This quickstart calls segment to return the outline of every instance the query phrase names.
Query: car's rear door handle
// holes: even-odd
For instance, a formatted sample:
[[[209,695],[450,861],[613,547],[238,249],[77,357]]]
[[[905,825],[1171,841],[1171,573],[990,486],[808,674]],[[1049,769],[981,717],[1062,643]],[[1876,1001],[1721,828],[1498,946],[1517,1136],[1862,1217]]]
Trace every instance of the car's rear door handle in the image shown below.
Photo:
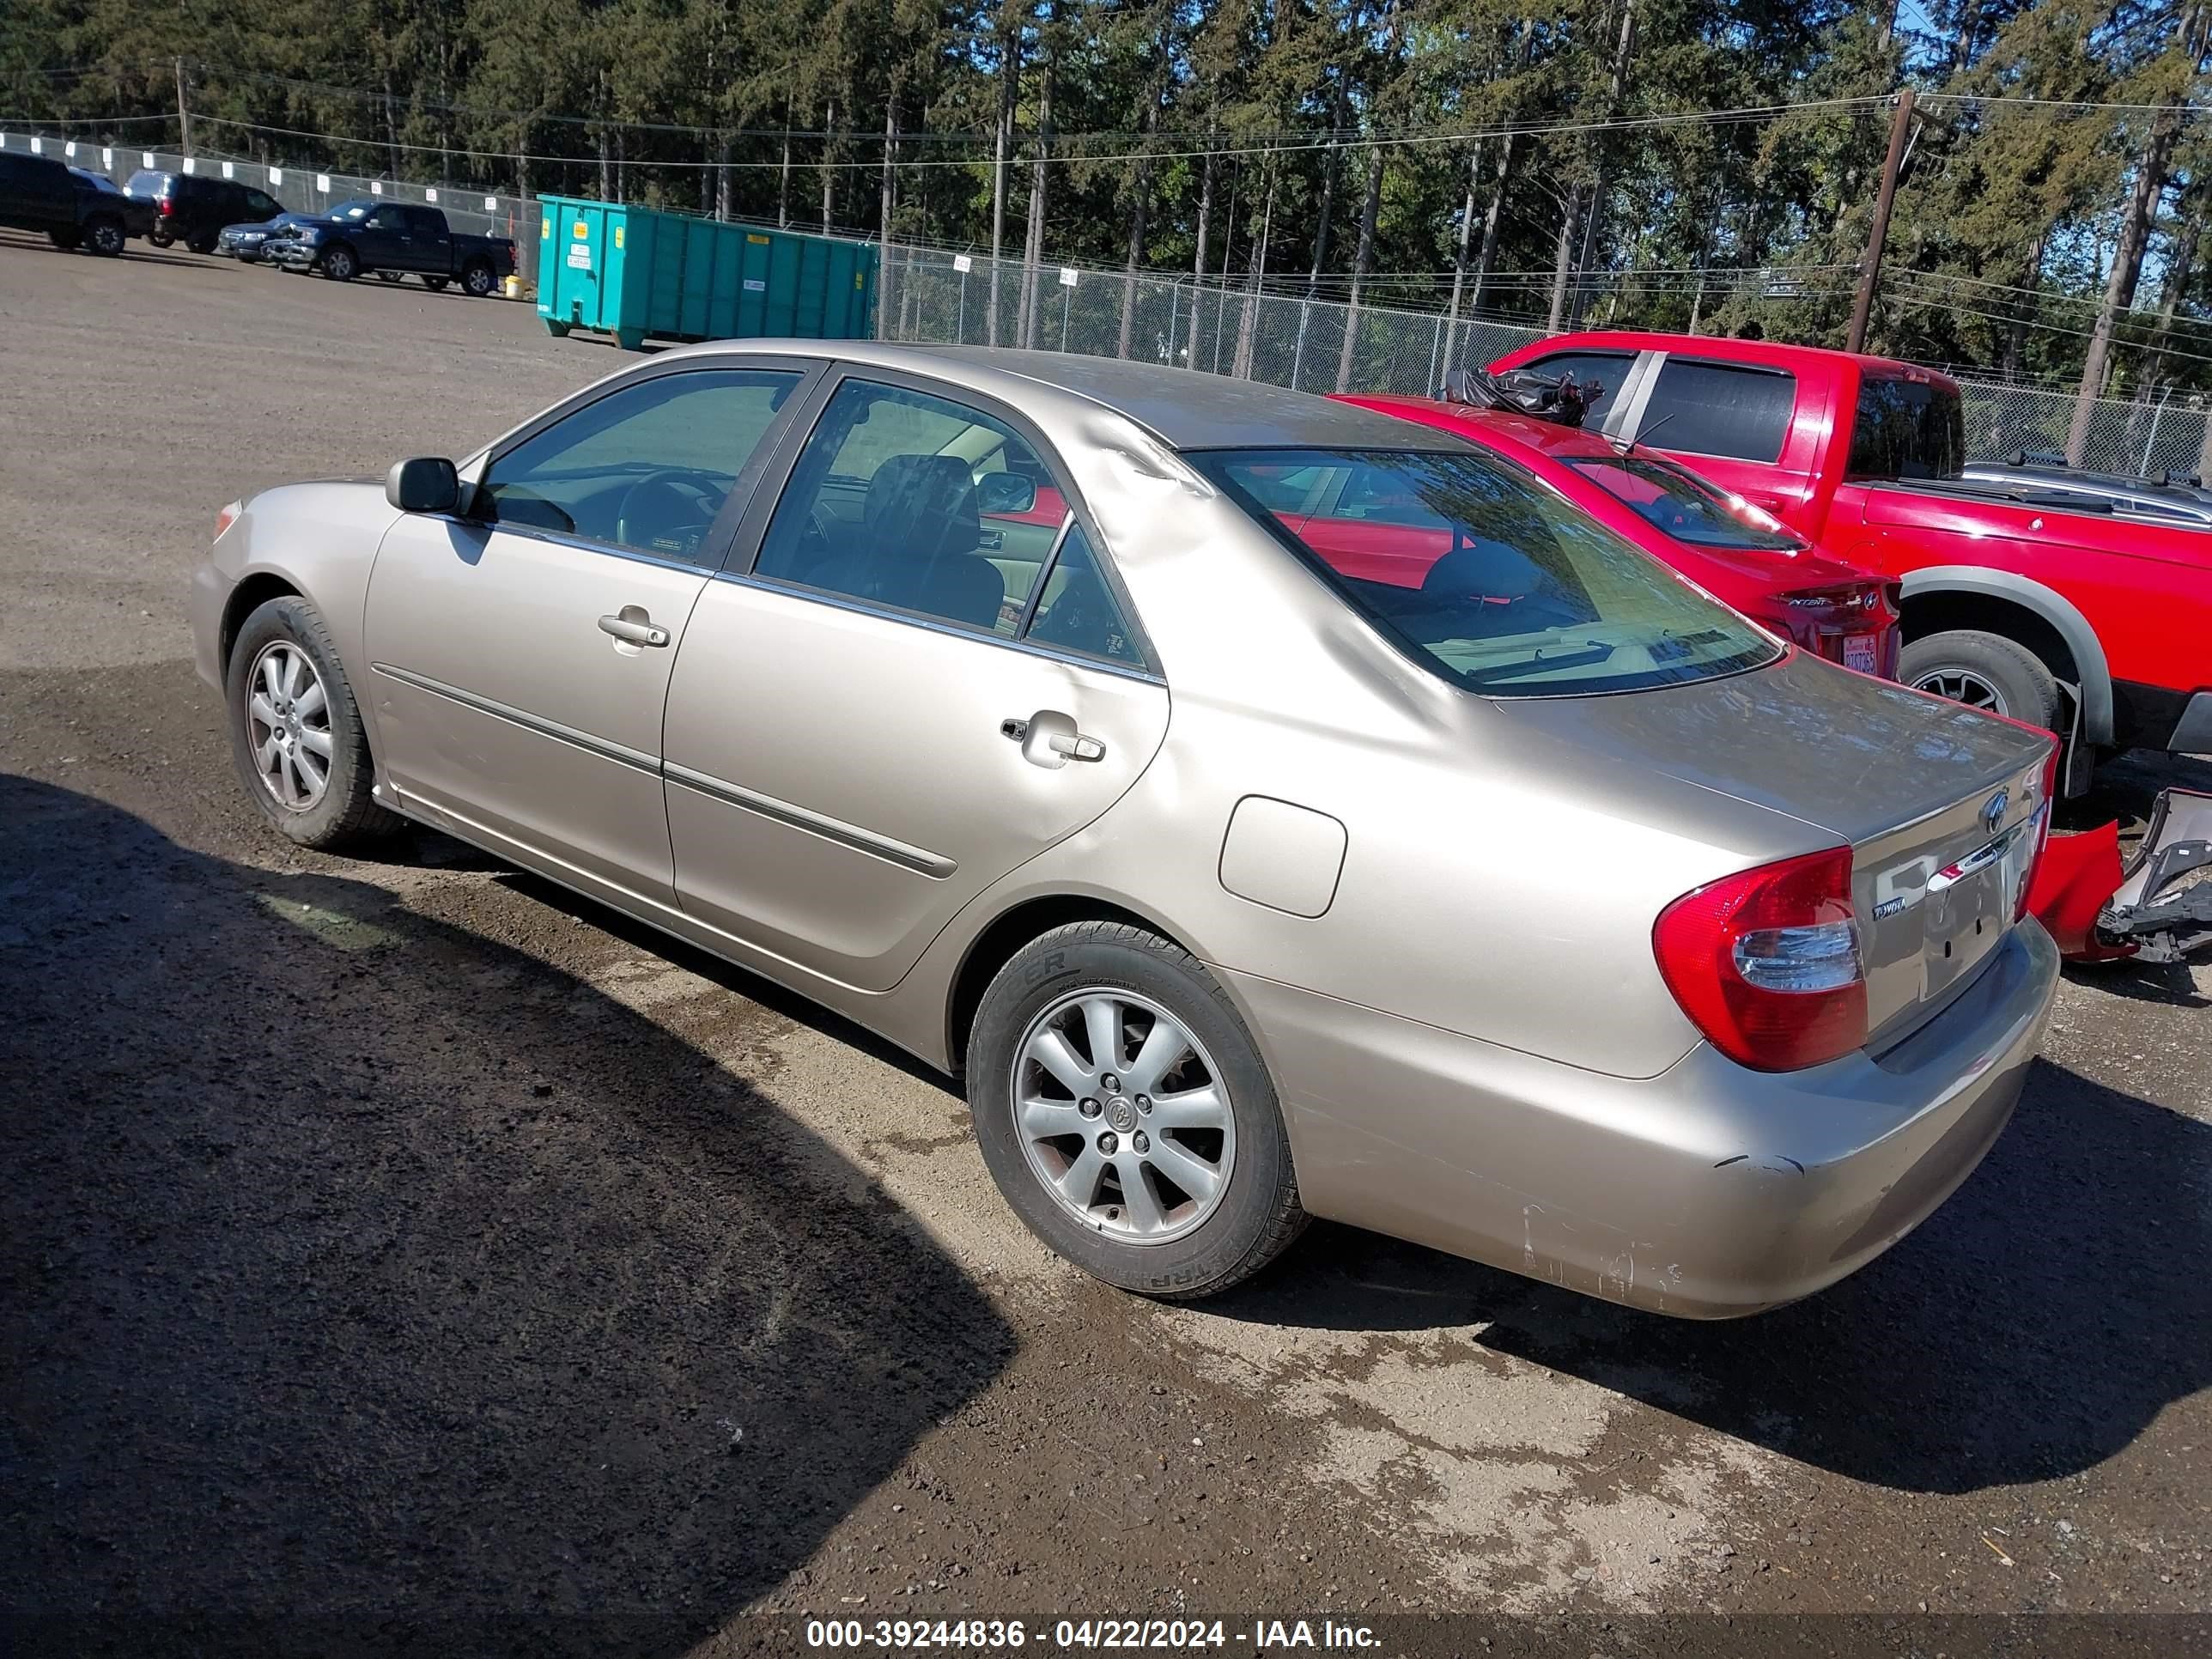
[[[1107,747],[1102,740],[1078,732],[1071,717],[1060,710],[1040,710],[1028,720],[1010,717],[1000,723],[1001,734],[1021,744],[1024,758],[1047,769],[1059,769],[1069,761],[1097,762],[1103,759]]]
[[[1054,733],[1048,736],[1048,742],[1052,750],[1070,759],[1086,762],[1096,762],[1103,758],[1105,749],[1103,741],[1079,732],[1069,733]]]
[[[602,615],[598,621],[599,629],[617,639],[635,645],[660,647],[669,646],[672,637],[668,630],[647,620],[635,619],[626,615]]]

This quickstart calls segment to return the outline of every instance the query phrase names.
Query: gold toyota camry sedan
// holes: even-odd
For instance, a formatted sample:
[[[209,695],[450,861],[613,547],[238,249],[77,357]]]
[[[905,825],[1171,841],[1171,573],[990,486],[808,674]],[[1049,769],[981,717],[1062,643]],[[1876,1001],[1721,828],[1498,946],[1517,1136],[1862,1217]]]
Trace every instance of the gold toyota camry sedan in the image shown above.
[[[1115,1285],[1158,1297],[1203,1297],[1254,1274],[1322,1215],[1669,1315],[1744,1315],[1819,1291],[1899,1240],[1969,1175],[2009,1118],[2054,994],[2057,953],[2022,903],[2048,825],[2051,737],[1809,658],[1721,605],[1495,454],[1357,407],[1168,367],[1035,353],[755,340],[671,350],[594,384],[463,459],[404,459],[381,481],[293,484],[227,508],[191,599],[201,674],[224,692],[244,790],[278,832],[335,851],[417,823],[445,831],[793,988],[964,1079],[981,1152],[1012,1209],[1064,1257]]]

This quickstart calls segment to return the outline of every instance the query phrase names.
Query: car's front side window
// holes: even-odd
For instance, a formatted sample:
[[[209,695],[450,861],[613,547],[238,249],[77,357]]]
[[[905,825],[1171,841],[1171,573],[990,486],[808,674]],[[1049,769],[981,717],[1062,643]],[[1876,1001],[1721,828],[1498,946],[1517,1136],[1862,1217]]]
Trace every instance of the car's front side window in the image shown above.
[[[708,533],[738,477],[774,425],[777,413],[804,376],[797,370],[727,368],[657,374],[610,393],[515,445],[492,461],[478,486],[471,515],[483,521],[576,536],[659,557],[695,563],[709,562],[718,550],[706,546]]]
[[[1060,535],[1058,521],[1034,522],[1034,478],[1052,475],[1030,443],[996,416],[951,399],[890,385],[850,379],[841,386],[822,414],[767,529],[756,574],[1011,636],[1018,631],[1031,592]]]

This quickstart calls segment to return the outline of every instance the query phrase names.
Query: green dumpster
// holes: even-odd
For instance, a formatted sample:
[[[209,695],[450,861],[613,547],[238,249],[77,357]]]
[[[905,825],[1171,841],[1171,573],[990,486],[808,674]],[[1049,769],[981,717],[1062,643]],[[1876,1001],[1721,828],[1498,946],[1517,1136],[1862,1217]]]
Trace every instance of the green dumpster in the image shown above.
[[[634,205],[550,196],[541,198],[538,311],[549,333],[563,337],[577,327],[614,334],[624,348],[639,350],[647,337],[683,341],[769,336],[834,339],[872,337],[878,252],[874,245],[754,228]]]

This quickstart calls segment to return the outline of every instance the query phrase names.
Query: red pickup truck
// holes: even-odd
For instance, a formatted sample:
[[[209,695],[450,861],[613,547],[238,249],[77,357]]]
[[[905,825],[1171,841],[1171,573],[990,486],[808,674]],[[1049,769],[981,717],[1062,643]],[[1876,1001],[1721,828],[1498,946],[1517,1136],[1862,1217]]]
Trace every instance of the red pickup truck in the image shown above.
[[[1834,556],[1902,581],[1904,639],[1898,678],[1908,684],[2075,737],[2067,793],[2085,788],[2094,752],[2136,747],[2212,753],[2212,533],[2142,510],[2096,506],[2057,491],[1962,480],[1964,439],[1959,387],[1945,375],[1889,359],[1765,342],[1626,331],[1557,336],[1516,349],[1490,366],[1601,384],[1585,426],[1676,455],[1717,483],[1767,510]]]

